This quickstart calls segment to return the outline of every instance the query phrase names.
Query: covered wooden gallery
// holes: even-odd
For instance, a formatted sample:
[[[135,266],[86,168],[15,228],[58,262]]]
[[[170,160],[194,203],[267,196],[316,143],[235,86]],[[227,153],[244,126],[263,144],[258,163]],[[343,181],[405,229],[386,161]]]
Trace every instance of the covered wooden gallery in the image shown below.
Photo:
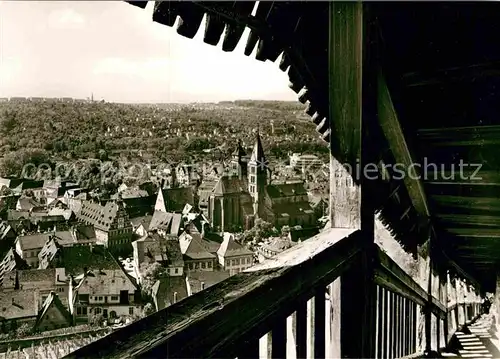
[[[288,73],[291,89],[296,92],[322,137],[331,145],[331,215],[329,227],[321,234],[266,262],[114,333],[74,353],[69,357],[144,358],[256,358],[268,353],[271,358],[298,357],[395,358],[418,352],[418,316],[424,312],[426,352],[446,347],[455,331],[479,315],[480,294],[496,290],[500,249],[500,151],[500,94],[496,87],[500,84],[500,4],[489,3],[259,2],[154,2],[153,21],[172,27],[177,19],[177,34],[191,38],[203,30],[205,43],[222,47],[222,51],[233,51],[247,26],[251,31],[244,51],[249,56],[257,46],[256,60],[280,61],[276,67]],[[386,225],[409,253],[425,252],[430,259],[428,288],[423,289],[374,243],[374,214],[378,212]],[[472,295],[454,297],[449,277],[465,280]],[[356,195],[351,195],[345,178],[351,174],[356,184]],[[362,170],[347,174],[340,163]],[[147,2],[130,2],[144,9]],[[199,28],[205,15],[207,19],[205,28]]]

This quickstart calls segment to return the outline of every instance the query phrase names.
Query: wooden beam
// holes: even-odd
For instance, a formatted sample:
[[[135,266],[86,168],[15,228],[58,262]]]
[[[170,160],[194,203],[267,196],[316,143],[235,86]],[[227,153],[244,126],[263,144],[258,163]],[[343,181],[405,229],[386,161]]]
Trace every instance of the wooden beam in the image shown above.
[[[470,225],[480,227],[498,227],[500,233],[500,217],[492,216],[471,215],[463,214],[437,214],[432,217],[436,219],[441,223],[445,224],[449,224]]]
[[[482,211],[500,211],[500,202],[499,198],[491,197],[475,197],[471,196],[449,195],[441,195],[437,194],[431,196],[431,202],[439,208],[444,208],[442,209],[450,208],[454,210],[457,209],[465,209],[468,211],[465,213],[474,213],[469,211],[475,210]],[[435,214],[439,213],[439,211]]]
[[[460,168],[458,164],[453,166],[454,170],[443,170],[433,167],[423,168],[423,179],[426,184],[445,185],[481,185],[500,186],[500,172],[489,170],[484,171],[474,165],[474,169],[464,165]]]
[[[235,357],[240,354],[242,342],[258,338],[269,332],[276,322],[285,318],[294,312],[298,303],[305,302],[317,293],[318,288],[325,287],[358,260],[365,241],[358,231],[349,237],[335,244],[299,265],[255,272],[237,274],[222,282],[183,300],[174,305],[127,326],[70,354],[67,358],[150,358],[157,357],[180,358],[226,358]],[[201,338],[198,333],[204,333]]]
[[[404,182],[412,201],[413,205],[421,217],[425,218],[429,218],[430,214],[424,189],[422,182],[419,178],[419,170],[412,165],[416,163],[405,138],[385,80],[384,76],[380,72],[378,82],[378,115],[380,124],[383,132],[392,150],[396,163],[401,164],[407,169],[414,168],[416,173],[404,177]]]
[[[444,258],[451,267],[461,276],[466,279],[471,283],[477,288],[481,288],[481,286],[478,281],[471,276],[464,270],[453,260],[451,259],[445,251],[441,251],[441,253]]]
[[[500,126],[493,125],[491,126],[456,127],[429,129],[420,129],[417,131],[419,140],[423,142],[423,146],[427,146],[431,145],[436,147],[447,146],[475,146],[479,145],[483,146],[488,145],[492,145],[500,143]]]
[[[377,253],[377,263],[375,273],[376,283],[407,298],[416,303],[422,306],[426,305],[428,297],[428,293],[420,286],[416,283],[412,277],[405,272],[385,253],[377,246],[376,255]],[[443,317],[446,310],[445,306],[436,298],[432,297],[432,312],[440,317]]]
[[[427,86],[432,86],[466,81],[468,82],[479,78],[496,77],[500,77],[500,61],[495,61],[479,64],[474,64],[466,66],[457,66],[426,73],[422,72],[405,73],[402,77],[403,84],[408,87]]]
[[[360,2],[329,2],[328,76],[329,84],[329,114],[331,134],[330,201],[331,225],[335,227],[361,229],[361,234],[365,240],[366,248],[370,248],[374,241],[374,226],[375,208],[369,192],[370,185],[364,176],[359,177],[355,170],[357,165],[370,162],[374,152],[370,146],[369,127],[376,117],[374,72],[372,66],[373,54],[371,50],[372,23],[368,20],[369,8]],[[357,265],[342,275],[340,289],[340,300],[341,308],[340,323],[333,323],[334,326],[340,326],[340,340],[341,356],[366,358],[375,357],[375,340],[373,334],[376,328],[375,314],[376,310],[376,287],[374,281],[374,270],[370,251],[364,251]],[[349,164],[351,171],[347,171],[343,164]]]
[[[482,238],[489,238],[497,240],[500,240],[500,230],[493,228],[446,228],[445,231],[459,237]]]

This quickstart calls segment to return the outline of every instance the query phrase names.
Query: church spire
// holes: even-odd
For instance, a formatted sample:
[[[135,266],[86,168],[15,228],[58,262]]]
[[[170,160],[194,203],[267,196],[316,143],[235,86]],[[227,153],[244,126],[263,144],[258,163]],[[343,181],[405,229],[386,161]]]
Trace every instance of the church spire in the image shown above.
[[[258,165],[260,164],[262,167],[266,166],[267,161],[266,160],[263,147],[262,144],[259,131],[259,128],[257,128],[255,144],[254,145],[250,160],[250,162],[254,163]]]

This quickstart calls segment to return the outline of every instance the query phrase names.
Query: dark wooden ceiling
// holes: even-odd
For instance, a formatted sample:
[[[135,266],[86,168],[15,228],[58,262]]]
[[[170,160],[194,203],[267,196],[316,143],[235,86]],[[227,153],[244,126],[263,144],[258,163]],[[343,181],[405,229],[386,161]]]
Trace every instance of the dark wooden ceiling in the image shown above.
[[[483,284],[487,290],[494,290],[497,270],[500,259],[500,55],[500,39],[497,35],[500,28],[500,5],[493,3],[401,3],[380,8],[379,20],[383,42],[383,65],[390,78],[391,93],[407,139],[417,160],[428,168],[422,172],[425,190],[429,204],[433,226],[440,245],[451,258]]]

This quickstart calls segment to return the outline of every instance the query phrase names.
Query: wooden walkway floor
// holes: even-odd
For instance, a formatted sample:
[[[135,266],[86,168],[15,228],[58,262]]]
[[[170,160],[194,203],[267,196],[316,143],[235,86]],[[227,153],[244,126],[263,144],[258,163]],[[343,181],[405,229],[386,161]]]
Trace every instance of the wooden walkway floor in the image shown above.
[[[493,330],[493,316],[491,315],[484,315],[462,332],[455,333],[457,346],[456,349],[456,354],[443,354],[444,357],[466,358],[483,359],[493,359],[500,358],[500,352],[496,343],[499,342]]]

